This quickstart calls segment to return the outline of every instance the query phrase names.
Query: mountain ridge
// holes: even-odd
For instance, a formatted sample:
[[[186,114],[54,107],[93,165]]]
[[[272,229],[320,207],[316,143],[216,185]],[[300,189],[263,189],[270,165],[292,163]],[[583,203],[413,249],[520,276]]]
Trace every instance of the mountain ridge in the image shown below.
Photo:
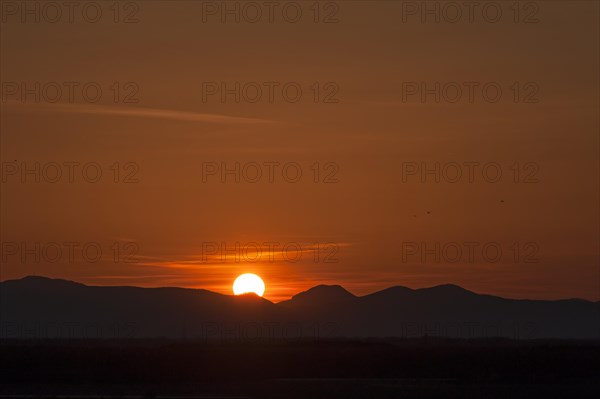
[[[361,296],[353,294],[341,285],[336,285],[321,284],[317,285],[293,295],[290,299],[278,302],[272,302],[265,298],[261,298],[274,304],[278,304],[289,301],[295,298],[299,298],[307,294],[324,293],[324,290],[334,290],[342,292],[353,298],[363,298],[383,293],[389,291],[403,291],[412,293],[416,293],[428,291],[441,291],[462,293],[495,298],[498,298],[509,301],[525,301],[548,302],[573,301],[579,301],[589,303],[600,303],[600,301],[592,301],[577,297],[553,299],[506,298],[498,295],[478,293],[467,289],[456,284],[448,283],[428,287],[414,288],[398,285],[392,286],[370,293]],[[12,279],[0,281],[0,287],[4,284],[8,283],[36,281],[37,282],[50,282],[67,283],[76,286],[92,288],[92,287],[105,288],[130,288],[146,290],[160,290],[165,289],[184,290],[200,292],[204,292],[227,297],[237,297],[234,295],[228,294],[224,294],[201,288],[194,288],[171,286],[147,287],[142,287],[131,285],[90,285],[71,280],[34,275],[30,275],[17,279]]]
[[[449,337],[573,338],[600,339],[600,303],[579,299],[547,300],[510,299],[472,292],[452,283],[418,289],[395,286],[362,296],[356,296],[339,285],[318,285],[295,295],[289,300],[275,303],[255,295],[233,296],[200,289],[173,287],[144,288],[131,286],[90,286],[66,280],[35,276],[0,282],[0,338],[66,337],[90,338],[90,330],[102,337],[112,337],[113,326],[136,326],[134,337],[199,337],[205,339],[239,339],[251,337],[285,338],[290,336],[318,338],[333,337],[408,337],[430,335]]]

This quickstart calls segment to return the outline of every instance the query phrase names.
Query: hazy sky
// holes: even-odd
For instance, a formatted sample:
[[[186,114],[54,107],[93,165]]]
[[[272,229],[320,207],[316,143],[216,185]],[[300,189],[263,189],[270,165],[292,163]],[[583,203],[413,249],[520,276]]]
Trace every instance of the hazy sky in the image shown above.
[[[449,8],[446,2],[428,2],[429,14],[420,3],[375,1],[262,3],[179,1],[122,2],[116,10],[111,2],[81,3],[73,9],[50,9],[43,3],[2,2],[1,46],[2,280],[33,274],[70,279],[89,284],[198,287],[230,294],[234,277],[247,271],[259,274],[266,282],[265,298],[278,301],[317,284],[339,284],[360,295],[398,284],[418,288],[451,282],[478,292],[523,298],[599,298],[599,4],[592,1],[530,2],[515,10],[510,2],[480,2],[476,9]]]

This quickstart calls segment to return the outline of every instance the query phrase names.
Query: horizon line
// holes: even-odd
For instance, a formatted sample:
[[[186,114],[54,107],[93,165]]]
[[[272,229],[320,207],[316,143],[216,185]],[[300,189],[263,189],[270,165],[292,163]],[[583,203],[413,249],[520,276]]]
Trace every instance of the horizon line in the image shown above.
[[[413,292],[444,287],[455,287],[461,290],[474,295],[498,298],[506,300],[523,301],[540,301],[547,302],[568,301],[577,300],[596,304],[600,302],[576,297],[556,299],[541,299],[519,298],[508,298],[496,295],[483,293],[475,292],[453,283],[445,283],[427,287],[413,288],[401,285],[394,285],[360,296],[353,293],[340,284],[318,284],[293,295],[288,299],[282,300],[278,302],[274,302],[262,296],[252,293],[246,293],[238,295],[232,294],[226,294],[203,288],[194,288],[173,286],[144,287],[132,285],[89,285],[78,281],[61,278],[56,278],[40,275],[28,275],[20,278],[5,279],[5,280],[0,279],[0,285],[7,282],[20,281],[32,278],[55,281],[61,281],[81,285],[87,287],[102,287],[125,288],[152,289],[178,289],[185,290],[204,291],[218,295],[231,297],[253,295],[261,299],[269,302],[275,304],[286,302],[303,293],[305,293],[319,287],[338,287],[346,292],[356,298],[362,298],[395,288],[403,288]]]

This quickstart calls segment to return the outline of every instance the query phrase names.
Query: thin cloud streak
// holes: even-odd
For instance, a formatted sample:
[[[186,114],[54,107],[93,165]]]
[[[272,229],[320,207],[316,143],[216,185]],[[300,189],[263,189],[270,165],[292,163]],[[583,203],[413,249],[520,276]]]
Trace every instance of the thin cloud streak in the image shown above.
[[[45,105],[34,104],[40,109],[52,111],[76,113],[82,114],[101,115],[130,117],[145,118],[207,123],[228,124],[249,124],[253,125],[258,124],[273,124],[277,122],[265,119],[241,117],[218,114],[203,113],[165,109],[138,107],[124,107],[100,105],[88,104],[62,104],[43,104]],[[14,106],[22,103],[14,102],[10,103]]]

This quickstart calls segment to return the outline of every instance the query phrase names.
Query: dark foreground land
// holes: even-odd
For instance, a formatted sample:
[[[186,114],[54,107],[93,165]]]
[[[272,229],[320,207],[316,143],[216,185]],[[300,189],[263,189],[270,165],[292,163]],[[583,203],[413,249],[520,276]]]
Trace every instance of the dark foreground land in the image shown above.
[[[268,398],[516,398],[596,398],[600,392],[600,341],[559,341],[459,340],[423,338],[398,340],[256,341],[211,342],[187,340],[45,340],[3,340],[0,345],[0,397],[47,397],[92,398],[105,397]]]

